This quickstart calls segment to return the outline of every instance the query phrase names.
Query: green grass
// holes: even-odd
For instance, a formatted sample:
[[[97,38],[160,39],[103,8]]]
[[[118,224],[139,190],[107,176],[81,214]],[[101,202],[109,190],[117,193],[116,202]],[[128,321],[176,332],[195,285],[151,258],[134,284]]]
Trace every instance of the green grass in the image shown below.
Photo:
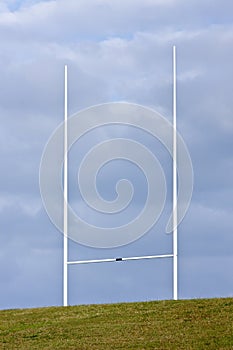
[[[203,299],[176,301],[165,301],[100,305],[76,306],[64,308],[60,307],[0,311],[0,349],[21,349],[25,350],[38,349],[106,349],[141,349],[211,349],[215,350],[224,349],[233,349],[233,299],[227,298],[223,299]]]

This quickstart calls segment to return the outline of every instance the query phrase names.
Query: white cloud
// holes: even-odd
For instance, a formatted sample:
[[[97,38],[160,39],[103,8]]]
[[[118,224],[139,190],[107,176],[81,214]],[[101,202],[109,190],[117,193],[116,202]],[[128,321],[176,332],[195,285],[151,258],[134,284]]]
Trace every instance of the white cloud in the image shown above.
[[[183,242],[196,255],[203,244],[213,247],[213,256],[219,243],[221,226],[229,231],[232,226],[230,214],[232,207],[232,112],[233,108],[232,91],[232,48],[233,28],[229,21],[233,5],[228,1],[221,2],[199,1],[126,0],[122,1],[98,0],[93,1],[59,0],[51,1],[2,2],[0,9],[0,39],[1,54],[0,58],[1,80],[0,84],[1,126],[0,134],[1,180],[0,218],[12,233],[20,223],[25,240],[33,226],[28,227],[28,218],[34,219],[40,211],[41,205],[38,181],[38,172],[40,157],[47,138],[63,117],[63,69],[66,62],[69,67],[69,113],[91,105],[120,99],[151,106],[163,112],[167,117],[171,117],[172,101],[171,77],[172,73],[172,45],[177,44],[178,98],[178,126],[189,146],[194,164],[195,179],[194,204],[199,203],[184,223],[190,234]],[[46,220],[41,218],[36,224],[38,233],[52,228]],[[194,231],[205,231],[202,242],[197,242]],[[230,241],[229,235],[225,235],[226,241]]]
[[[34,216],[39,213],[42,207],[41,201],[37,198],[30,197],[26,196],[20,196],[11,194],[7,195],[1,195],[0,202],[0,213],[5,211],[3,210],[12,210],[13,213],[16,207],[18,211],[22,211],[22,215],[30,216]]]

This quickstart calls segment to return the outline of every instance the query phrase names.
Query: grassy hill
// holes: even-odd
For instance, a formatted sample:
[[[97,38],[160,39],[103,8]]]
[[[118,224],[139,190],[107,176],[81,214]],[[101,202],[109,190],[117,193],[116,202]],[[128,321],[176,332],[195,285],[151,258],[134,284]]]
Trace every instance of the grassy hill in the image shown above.
[[[165,301],[100,305],[76,306],[65,308],[61,307],[15,310],[6,310],[0,311],[0,349],[21,349],[25,350],[38,349],[106,349],[141,349],[214,349],[233,349],[233,299],[227,298],[223,299],[207,299],[175,301]]]

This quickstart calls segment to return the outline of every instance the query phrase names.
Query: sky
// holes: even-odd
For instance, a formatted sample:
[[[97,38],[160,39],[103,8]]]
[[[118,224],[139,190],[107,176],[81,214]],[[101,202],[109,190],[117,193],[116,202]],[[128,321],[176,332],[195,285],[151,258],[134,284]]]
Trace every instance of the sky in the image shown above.
[[[193,165],[194,177],[193,195],[188,212],[179,227],[179,298],[233,297],[232,267],[233,263],[232,181],[233,175],[233,114],[232,83],[233,71],[233,28],[232,17],[233,5],[230,1],[170,0],[89,0],[15,1],[1,0],[0,5],[0,115],[1,121],[0,140],[1,173],[0,196],[0,309],[62,305],[62,292],[63,236],[52,223],[46,212],[41,199],[39,183],[39,170],[44,147],[54,131],[62,121],[64,106],[63,100],[64,64],[68,66],[68,106],[70,116],[86,108],[108,102],[125,101],[154,109],[172,121],[172,46],[177,45],[177,127],[189,150]],[[135,242],[118,248],[104,249],[91,248],[69,241],[69,258],[74,260],[171,253],[172,237],[164,232],[171,209],[171,160],[161,144],[151,136],[133,128],[106,126],[94,131],[75,144],[69,153],[69,192],[70,202],[81,217],[95,225],[109,226],[123,224],[143,207],[146,196],[146,179],[135,165],[120,159],[111,162],[102,168],[97,177],[97,189],[106,200],[114,200],[116,182],[122,178],[129,178],[135,188],[135,194],[128,212],[104,217],[92,212],[82,200],[77,185],[77,170],[82,158],[95,143],[118,137],[127,137],[143,143],[157,156],[164,170],[167,182],[167,200],[161,217],[151,230]],[[69,305],[81,304],[172,299],[172,259],[156,260],[74,266],[69,266]]]

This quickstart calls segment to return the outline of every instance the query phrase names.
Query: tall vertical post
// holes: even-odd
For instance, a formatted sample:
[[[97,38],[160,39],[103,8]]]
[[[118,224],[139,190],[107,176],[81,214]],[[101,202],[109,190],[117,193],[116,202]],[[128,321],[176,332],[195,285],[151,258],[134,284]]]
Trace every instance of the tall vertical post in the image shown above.
[[[177,138],[176,131],[177,127],[176,114],[176,48],[177,47],[173,46],[173,299],[176,300],[178,299],[178,242],[177,221]]]
[[[64,74],[64,162],[63,185],[64,192],[63,213],[63,306],[67,306],[68,304],[68,247],[68,213],[67,209],[68,197],[68,157],[67,152],[68,140],[67,119],[68,115],[67,96],[67,65],[65,65]]]

